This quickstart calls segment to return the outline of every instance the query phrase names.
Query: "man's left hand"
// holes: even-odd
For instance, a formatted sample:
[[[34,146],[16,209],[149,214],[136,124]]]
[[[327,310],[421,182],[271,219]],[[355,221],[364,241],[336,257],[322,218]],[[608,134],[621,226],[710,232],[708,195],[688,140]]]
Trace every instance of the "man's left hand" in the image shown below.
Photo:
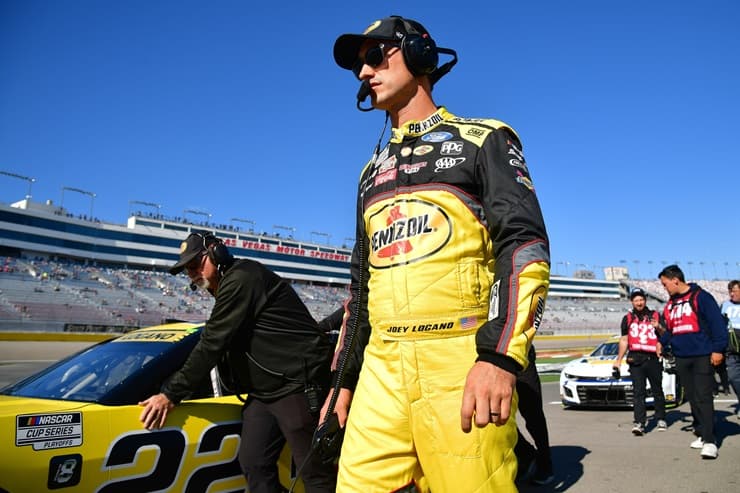
[[[461,427],[463,432],[467,433],[471,431],[473,420],[477,427],[484,427],[491,423],[500,426],[504,425],[510,417],[512,398],[516,381],[516,375],[487,362],[480,361],[475,363],[468,373],[462,399],[461,416]]]
[[[711,363],[713,366],[720,366],[725,356],[721,353],[712,352],[711,355],[710,359]]]
[[[164,424],[170,410],[174,408],[174,405],[165,394],[161,393],[152,396],[149,398],[139,403],[139,405],[144,407],[140,415],[140,420],[146,429],[151,430],[155,428],[161,428]]]

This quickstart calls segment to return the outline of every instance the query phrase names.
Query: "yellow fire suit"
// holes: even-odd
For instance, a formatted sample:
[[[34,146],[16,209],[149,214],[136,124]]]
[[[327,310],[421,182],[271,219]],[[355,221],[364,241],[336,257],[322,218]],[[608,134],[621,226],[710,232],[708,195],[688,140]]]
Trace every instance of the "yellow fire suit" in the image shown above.
[[[393,131],[388,145],[366,165],[361,175],[357,208],[357,241],[352,257],[352,278],[348,320],[340,337],[336,360],[340,386],[354,391],[340,461],[338,492],[391,492],[415,483],[418,490],[440,492],[488,492],[515,491],[516,395],[512,404],[511,420],[504,426],[475,427],[468,435],[461,431],[460,412],[466,375],[476,360],[489,362],[513,373],[527,365],[527,352],[541,317],[549,282],[549,249],[544,222],[517,135],[511,128],[496,120],[459,118],[442,108],[423,121],[412,121]]]

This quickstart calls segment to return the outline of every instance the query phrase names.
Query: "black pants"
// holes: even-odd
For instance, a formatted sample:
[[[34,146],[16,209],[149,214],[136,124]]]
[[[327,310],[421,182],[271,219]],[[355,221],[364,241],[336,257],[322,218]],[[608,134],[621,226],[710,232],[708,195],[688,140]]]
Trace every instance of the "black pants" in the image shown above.
[[[645,361],[638,365],[630,365],[629,369],[632,379],[634,394],[634,423],[645,424],[647,419],[646,406],[646,382],[649,381],[654,400],[655,419],[665,419],[665,399],[662,387],[662,364],[658,358],[654,356],[649,356]]]
[[[318,417],[309,412],[306,396],[302,393],[296,393],[268,404],[249,397],[242,411],[243,420],[239,456],[239,461],[248,483],[248,488],[251,493],[279,493],[283,491],[278,478],[277,461],[287,439],[296,467],[301,467],[310,451],[313,434],[317,426]],[[306,493],[334,493],[336,485],[336,466],[322,464],[317,455],[313,454],[301,473]]]
[[[713,388],[714,380],[714,370],[711,364],[709,355],[690,357],[676,357],[676,368],[679,379],[684,388],[686,397],[690,404],[692,414],[695,420],[694,427],[701,432],[701,438],[706,443],[715,443],[715,438],[713,430],[714,422]]]
[[[530,446],[520,432],[515,452],[518,458],[522,455],[535,454],[538,471],[552,473],[552,464],[548,431],[546,419],[543,409],[542,391],[540,379],[536,369],[536,353],[533,345],[528,355],[529,367],[517,375],[516,388],[519,398],[519,412],[526,421],[526,428],[534,441],[536,452],[531,450]]]

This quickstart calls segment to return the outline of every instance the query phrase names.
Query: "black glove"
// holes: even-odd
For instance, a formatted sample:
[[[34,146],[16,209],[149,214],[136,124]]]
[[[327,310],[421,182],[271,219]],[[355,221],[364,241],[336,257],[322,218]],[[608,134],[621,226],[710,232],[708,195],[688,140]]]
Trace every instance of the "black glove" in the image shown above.
[[[619,367],[613,367],[612,373],[612,377],[615,379],[619,379],[621,378],[621,374],[620,369]]]
[[[318,428],[315,432],[312,441],[312,447],[318,454],[321,460],[325,464],[330,464],[337,460],[340,452],[344,433],[344,429],[339,426],[338,417],[336,413],[332,413]]]

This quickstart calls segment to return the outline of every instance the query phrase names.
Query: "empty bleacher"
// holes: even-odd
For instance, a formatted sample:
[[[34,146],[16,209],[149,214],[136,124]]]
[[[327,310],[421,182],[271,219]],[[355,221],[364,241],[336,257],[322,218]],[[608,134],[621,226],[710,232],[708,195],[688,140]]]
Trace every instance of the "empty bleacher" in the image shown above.
[[[124,330],[162,323],[167,320],[205,321],[213,306],[213,298],[203,290],[192,291],[186,276],[173,276],[165,272],[109,266],[92,266],[69,260],[30,259],[6,257],[0,260],[0,330],[63,330],[65,325],[107,327],[111,330]],[[346,288],[325,287],[301,283],[291,284],[318,321],[342,305],[347,293]]]
[[[123,266],[97,266],[64,259],[2,257],[0,261],[0,330],[63,330],[66,323],[78,326],[109,327],[114,331],[157,324],[169,319],[199,322],[206,320],[213,305],[213,298],[202,290],[192,291],[185,275],[173,276],[166,272],[130,268]],[[548,297],[540,330],[540,334],[569,335],[618,333],[622,317],[632,307],[626,298],[614,299],[560,296],[556,294]],[[350,294],[347,287],[326,286],[293,281],[292,285],[316,320],[320,320],[341,306]],[[637,285],[649,293],[648,305],[654,309],[661,309],[667,297],[658,280],[631,280],[623,283],[624,294]],[[697,281],[720,302],[726,298],[727,281]]]

